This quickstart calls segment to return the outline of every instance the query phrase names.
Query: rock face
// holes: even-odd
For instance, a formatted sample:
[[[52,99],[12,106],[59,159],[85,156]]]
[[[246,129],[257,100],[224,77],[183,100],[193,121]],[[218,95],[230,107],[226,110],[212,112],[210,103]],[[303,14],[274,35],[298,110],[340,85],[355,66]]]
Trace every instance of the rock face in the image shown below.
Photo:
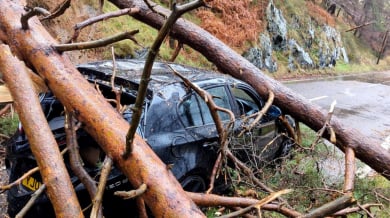
[[[333,67],[341,60],[345,63],[349,62],[347,54],[342,42],[340,33],[333,27],[326,25],[319,24],[310,17],[306,16],[291,15],[288,23],[284,17],[281,10],[279,10],[271,0],[267,7],[266,14],[267,28],[265,32],[260,35],[258,46],[249,49],[242,55],[260,69],[266,69],[270,72],[274,72],[278,70],[278,64],[275,57],[277,53],[280,58],[288,57],[288,64],[287,68],[291,70]]]
[[[318,64],[319,68],[332,67],[334,67],[342,55],[343,57],[343,61],[348,64],[349,60],[344,47],[342,46],[342,42],[340,33],[335,29],[327,25],[323,27],[321,32],[319,36],[318,35],[319,41],[319,50],[318,54],[319,62]]]
[[[290,55],[289,58],[289,64],[288,68],[291,70],[295,70],[297,68],[297,64],[298,64],[303,68],[312,68],[314,67],[314,63],[313,61],[307,52],[301,47],[300,47],[294,39],[293,39],[289,40]]]
[[[277,63],[273,58],[272,56],[273,50],[270,37],[269,36],[265,34],[261,34],[259,39],[260,43],[260,47],[253,47],[247,50],[243,55],[246,59],[247,59],[253,64],[260,69],[266,69],[270,72],[274,72],[277,71],[278,67],[277,68]]]
[[[275,7],[275,6],[272,0],[269,3],[266,11],[267,29],[271,37],[272,41],[272,45],[273,49],[277,51],[281,50],[285,50],[287,46],[287,23],[281,11]]]

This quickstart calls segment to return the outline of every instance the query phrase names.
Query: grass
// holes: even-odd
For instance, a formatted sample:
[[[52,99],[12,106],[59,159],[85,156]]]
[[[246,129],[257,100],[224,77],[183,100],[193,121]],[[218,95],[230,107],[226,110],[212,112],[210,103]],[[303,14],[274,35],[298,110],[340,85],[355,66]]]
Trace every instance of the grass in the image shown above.
[[[338,192],[342,191],[343,185],[343,175],[339,174],[339,182],[333,183],[328,183],[319,168],[319,163],[323,160],[329,158],[339,158],[343,159],[343,155],[339,155],[332,146],[327,146],[323,143],[319,143],[313,151],[298,149],[292,151],[290,157],[283,159],[280,164],[272,165],[265,167],[261,169],[261,181],[276,191],[289,188],[294,189],[292,193],[283,196],[294,209],[302,213],[305,213],[312,209],[320,206],[341,196]],[[370,212],[376,217],[390,217],[390,202],[381,197],[390,198],[390,182],[382,176],[375,175],[363,179],[356,177],[354,196],[361,205],[368,203],[378,203],[383,204],[383,207],[373,207]],[[306,126],[301,124],[301,129],[303,138],[301,146],[308,149],[317,136],[315,132]],[[244,183],[234,185],[237,190],[235,193],[244,193],[246,190],[254,188]],[[263,217],[273,217],[278,218],[283,216],[275,212],[271,212],[263,211]],[[216,208],[209,208],[206,213],[208,217],[215,217]],[[259,198],[267,197],[267,193],[258,190]],[[348,215],[348,217],[363,217],[357,213]]]

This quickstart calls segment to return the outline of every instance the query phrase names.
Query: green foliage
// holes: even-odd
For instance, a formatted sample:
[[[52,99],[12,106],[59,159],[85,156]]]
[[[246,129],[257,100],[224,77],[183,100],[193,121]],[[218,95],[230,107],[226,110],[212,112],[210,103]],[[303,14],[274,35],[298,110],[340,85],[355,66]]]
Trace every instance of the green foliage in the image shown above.
[[[14,116],[8,115],[0,118],[0,133],[5,135],[10,136],[16,131],[18,124],[19,119],[18,118],[17,114],[12,115]]]

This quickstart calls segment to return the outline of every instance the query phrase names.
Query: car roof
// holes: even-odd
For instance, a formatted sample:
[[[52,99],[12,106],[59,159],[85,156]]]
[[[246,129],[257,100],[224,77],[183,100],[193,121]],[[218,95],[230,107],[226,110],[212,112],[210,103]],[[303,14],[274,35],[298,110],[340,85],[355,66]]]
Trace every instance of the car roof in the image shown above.
[[[243,83],[238,80],[234,79],[230,76],[213,71],[205,70],[179,64],[166,62],[154,62],[152,70],[151,79],[149,83],[149,87],[150,91],[156,91],[168,84],[183,82],[178,76],[175,76],[170,68],[171,67],[188,79],[201,87],[207,86],[209,84],[219,84],[228,82],[235,83]],[[115,61],[116,69],[116,77],[115,83],[134,90],[137,90],[139,85],[145,63],[145,60],[129,59],[120,59]],[[95,78],[110,81],[113,70],[113,61],[111,60],[93,62],[77,65],[78,70],[91,79]]]

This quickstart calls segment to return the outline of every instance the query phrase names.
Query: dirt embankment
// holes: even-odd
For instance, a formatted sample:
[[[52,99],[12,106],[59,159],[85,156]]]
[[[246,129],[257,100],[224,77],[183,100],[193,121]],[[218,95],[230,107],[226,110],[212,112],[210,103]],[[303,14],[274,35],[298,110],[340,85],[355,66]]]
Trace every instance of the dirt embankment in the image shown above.
[[[67,9],[64,14],[54,19],[50,20],[46,20],[42,22],[50,34],[61,43],[68,43],[74,32],[74,25],[91,17],[95,16],[99,14],[98,5],[98,1],[81,0],[79,1],[72,1],[70,8]],[[94,60],[102,59],[102,49],[92,49],[90,50],[77,51],[65,52],[69,57],[73,63],[77,64]],[[83,29],[77,40],[79,42],[94,40],[101,38],[102,32],[98,25],[93,25]],[[55,11],[60,1],[54,0],[29,0],[27,4],[29,6],[37,6],[42,7],[50,11]]]

